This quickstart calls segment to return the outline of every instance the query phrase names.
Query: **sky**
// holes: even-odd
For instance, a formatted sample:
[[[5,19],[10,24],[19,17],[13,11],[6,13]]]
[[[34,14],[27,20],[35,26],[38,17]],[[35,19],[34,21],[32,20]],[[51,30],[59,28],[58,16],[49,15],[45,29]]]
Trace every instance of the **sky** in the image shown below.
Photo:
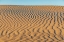
[[[0,0],[0,5],[53,5],[64,6],[64,0]]]

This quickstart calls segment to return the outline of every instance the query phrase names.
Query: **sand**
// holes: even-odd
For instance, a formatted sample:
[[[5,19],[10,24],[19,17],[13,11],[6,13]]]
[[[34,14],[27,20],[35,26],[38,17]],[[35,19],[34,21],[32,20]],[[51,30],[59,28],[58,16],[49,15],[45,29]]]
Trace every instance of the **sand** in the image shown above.
[[[64,7],[62,6],[5,6],[1,5],[0,8],[0,42],[64,42]]]

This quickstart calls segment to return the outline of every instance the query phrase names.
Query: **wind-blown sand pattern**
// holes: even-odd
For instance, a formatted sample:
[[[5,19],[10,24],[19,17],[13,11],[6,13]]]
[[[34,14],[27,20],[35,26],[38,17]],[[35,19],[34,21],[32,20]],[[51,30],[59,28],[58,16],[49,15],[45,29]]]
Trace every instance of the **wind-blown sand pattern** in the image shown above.
[[[0,6],[0,42],[64,42],[64,7],[58,6]]]

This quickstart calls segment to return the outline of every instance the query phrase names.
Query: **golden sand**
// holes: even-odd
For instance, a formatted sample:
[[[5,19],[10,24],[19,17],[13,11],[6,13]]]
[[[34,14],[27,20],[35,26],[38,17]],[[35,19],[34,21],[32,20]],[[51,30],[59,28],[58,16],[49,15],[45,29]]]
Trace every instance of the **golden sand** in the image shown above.
[[[64,7],[62,6],[0,6],[0,42],[64,42]]]

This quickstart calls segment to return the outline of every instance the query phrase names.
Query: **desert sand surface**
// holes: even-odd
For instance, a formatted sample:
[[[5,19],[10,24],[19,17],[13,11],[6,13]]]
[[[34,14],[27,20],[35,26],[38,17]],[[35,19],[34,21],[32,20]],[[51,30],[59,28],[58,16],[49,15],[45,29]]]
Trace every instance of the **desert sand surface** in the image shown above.
[[[64,42],[64,7],[62,6],[16,6],[14,5],[12,6],[8,5],[10,6],[5,6],[1,5],[0,8],[0,42]]]

